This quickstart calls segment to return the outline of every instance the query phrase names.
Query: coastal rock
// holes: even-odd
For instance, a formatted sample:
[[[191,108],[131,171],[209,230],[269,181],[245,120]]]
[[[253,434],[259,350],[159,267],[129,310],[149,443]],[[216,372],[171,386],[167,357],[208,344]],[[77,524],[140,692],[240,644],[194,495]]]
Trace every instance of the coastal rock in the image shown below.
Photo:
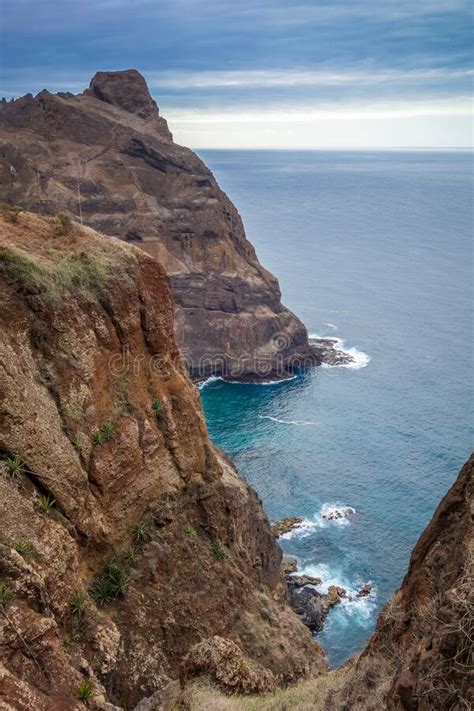
[[[281,567],[281,572],[284,577],[288,576],[292,573],[297,572],[298,562],[295,556],[285,554],[282,556]]]
[[[345,519],[349,519],[356,514],[355,509],[349,506],[346,506],[338,508],[337,506],[330,506],[322,511],[322,518],[323,518],[329,521],[341,521]]]
[[[357,597],[365,597],[369,595],[370,595],[373,586],[369,583],[366,583],[357,593]]]
[[[319,586],[323,581],[319,578],[306,575],[289,575],[287,578],[287,582],[288,586],[293,587],[302,587],[308,585]]]
[[[164,679],[179,680],[183,661],[195,645],[217,636],[235,644],[251,669],[256,663],[263,679],[291,683],[313,671],[327,669],[324,653],[284,600],[280,574],[281,553],[255,492],[239,476],[229,459],[209,441],[198,393],[181,365],[174,334],[173,305],[168,279],[159,264],[144,251],[73,223],[67,235],[56,235],[54,220],[23,212],[16,221],[0,215],[0,435],[0,579],[3,589],[0,622],[0,697],[16,710],[69,711],[79,709],[78,690],[82,683],[93,684],[93,709],[131,709],[163,688]],[[13,474],[7,464],[17,456],[21,467]],[[123,368],[124,350],[131,360]]]
[[[302,524],[303,520],[301,517],[294,516],[290,516],[283,519],[276,521],[271,522],[272,531],[276,538],[280,537],[284,534],[288,533]]]
[[[298,318],[282,305],[278,280],[260,265],[253,246],[246,239],[241,217],[228,197],[221,191],[212,173],[191,150],[177,145],[148,90],[144,78],[135,70],[96,73],[87,90],[80,94],[42,92],[34,97],[30,94],[14,101],[2,102],[0,110],[0,200],[48,215],[67,210],[75,220],[139,247],[160,261],[170,279],[175,305],[175,331],[185,364],[192,376],[205,377],[213,374],[236,378],[281,378],[290,368],[321,363],[323,349],[309,346],[307,330]]]
[[[331,608],[340,602],[342,598],[346,596],[346,592],[344,588],[334,586],[330,586],[327,593],[323,593],[319,592],[309,585],[302,586],[290,586],[290,594],[291,604],[294,610],[304,624],[314,633],[321,630],[328,613]]]
[[[472,552],[474,455],[470,456],[454,484],[442,500],[429,524],[420,537],[411,555],[408,571],[399,590],[385,606],[380,614],[375,632],[364,651],[353,663],[345,683],[334,688],[328,695],[325,706],[327,711],[339,708],[398,711],[443,711],[447,709],[470,708],[474,705],[472,663],[472,621],[474,617],[474,599],[472,583],[474,572]]]

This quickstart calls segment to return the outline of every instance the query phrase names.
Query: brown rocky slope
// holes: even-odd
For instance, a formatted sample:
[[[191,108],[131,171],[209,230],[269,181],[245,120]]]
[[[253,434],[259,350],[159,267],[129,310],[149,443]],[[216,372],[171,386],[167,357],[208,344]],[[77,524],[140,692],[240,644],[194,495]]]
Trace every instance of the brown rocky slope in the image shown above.
[[[473,648],[474,628],[473,501],[474,454],[461,471],[455,483],[443,499],[412,553],[408,571],[399,590],[381,612],[374,634],[363,653],[339,669],[302,682],[289,689],[254,697],[229,698],[203,679],[193,682],[182,693],[181,704],[192,711],[285,711],[292,709],[307,711],[460,711],[474,708],[474,668]]]
[[[278,281],[260,265],[252,245],[247,241],[240,216],[207,167],[193,152],[174,143],[165,120],[161,117],[142,76],[136,71],[98,72],[92,80],[89,89],[78,95],[66,93],[54,95],[46,91],[0,104],[0,200],[44,214],[65,210],[99,231],[137,245],[159,260],[170,277],[176,308],[176,335],[191,372],[197,375],[222,374],[237,377],[258,373],[263,376],[284,372],[292,360],[320,363],[320,354],[308,345],[307,331],[299,319],[281,304]]]
[[[131,709],[143,699],[173,687],[171,680],[208,669],[225,689],[261,692],[327,667],[322,651],[286,604],[279,573],[281,554],[255,493],[240,478],[231,463],[209,441],[198,395],[182,367],[173,332],[173,309],[167,277],[158,262],[143,251],[75,224],[58,236],[52,219],[26,213],[0,220],[0,708],[60,711],[83,708],[80,698],[93,694],[89,707]]]

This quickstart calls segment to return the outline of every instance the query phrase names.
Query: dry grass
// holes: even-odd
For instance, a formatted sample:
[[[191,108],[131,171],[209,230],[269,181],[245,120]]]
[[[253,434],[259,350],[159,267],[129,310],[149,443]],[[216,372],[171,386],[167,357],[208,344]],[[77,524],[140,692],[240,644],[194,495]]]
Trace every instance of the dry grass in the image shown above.
[[[51,221],[25,212],[22,216],[22,224],[14,227],[0,218],[0,274],[20,287],[34,293],[40,293],[50,300],[58,300],[66,291],[95,300],[104,290],[112,279],[124,279],[131,274],[134,261],[133,250],[117,240],[102,237],[90,229],[75,225],[73,235],[65,242],[58,245],[58,241],[51,234]]]
[[[353,672],[351,667],[344,667],[339,669],[299,683],[286,689],[280,689],[273,693],[250,696],[233,695],[229,696],[219,691],[208,681],[202,678],[188,685],[180,697],[176,710],[187,707],[191,711],[295,711],[322,711],[326,708],[326,699],[330,691],[343,685],[349,680]]]

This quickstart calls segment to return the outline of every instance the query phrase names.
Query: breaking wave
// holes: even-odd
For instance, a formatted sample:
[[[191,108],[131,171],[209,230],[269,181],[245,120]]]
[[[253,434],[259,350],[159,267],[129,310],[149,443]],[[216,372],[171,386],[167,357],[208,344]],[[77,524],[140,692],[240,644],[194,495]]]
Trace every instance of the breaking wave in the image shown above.
[[[344,624],[344,620],[340,617],[356,617],[358,622],[364,624],[370,624],[376,611],[376,604],[377,590],[370,580],[365,580],[358,578],[353,580],[348,578],[340,570],[332,570],[327,564],[317,564],[303,567],[298,573],[298,575],[307,575],[312,577],[321,579],[322,583],[314,588],[322,593],[327,593],[330,586],[336,586],[343,587],[346,591],[346,597],[342,598],[340,603],[331,610],[329,618],[325,623],[325,629],[333,616],[338,617],[340,623]],[[372,588],[369,594],[358,598],[357,594],[365,584],[370,584]]]
[[[333,343],[335,349],[347,355],[351,358],[351,362],[338,364],[330,364],[324,363],[320,366],[323,368],[344,368],[357,370],[366,367],[371,360],[370,355],[354,347],[346,347],[344,339],[333,336],[327,336],[315,333],[310,333],[308,336],[309,340],[325,339]]]
[[[342,526],[346,526],[350,525],[352,517],[356,515],[356,509],[350,506],[338,504],[324,503],[321,507],[320,511],[311,518],[304,518],[301,523],[296,526],[290,531],[281,535],[280,538],[286,540],[306,538],[314,533],[319,529],[328,527],[333,525]]]
[[[321,423],[314,421],[298,421],[286,420],[282,419],[269,415],[257,415],[261,419],[267,419],[278,423],[287,425],[304,426],[317,426]]]

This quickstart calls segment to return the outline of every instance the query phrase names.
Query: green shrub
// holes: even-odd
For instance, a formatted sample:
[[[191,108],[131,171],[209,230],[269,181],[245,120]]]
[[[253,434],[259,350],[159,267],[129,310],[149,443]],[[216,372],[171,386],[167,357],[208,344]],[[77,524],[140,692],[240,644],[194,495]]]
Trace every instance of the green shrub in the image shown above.
[[[71,441],[72,444],[76,450],[80,451],[82,447],[82,443],[80,437],[77,435],[73,437]]]
[[[197,533],[196,529],[191,525],[189,524],[185,527],[184,531],[187,536],[192,539],[196,538],[197,534]]]
[[[54,506],[57,500],[51,498],[49,495],[41,495],[37,497],[36,504],[40,511],[44,513],[48,514]]]
[[[87,604],[87,596],[84,592],[80,591],[76,591],[71,597],[69,603],[69,608],[72,615],[77,616],[81,616],[85,611]]]
[[[32,543],[26,540],[21,540],[12,543],[12,548],[22,555],[26,559],[30,558],[34,556],[36,552],[36,550]]]
[[[148,532],[148,525],[144,522],[138,522],[134,527],[132,531],[132,538],[135,543],[141,543],[146,541],[149,537]]]
[[[94,433],[94,442],[99,445],[109,441],[112,439],[116,432],[116,425],[111,421],[105,421],[101,426],[99,430]]]
[[[114,600],[120,597],[123,597],[130,583],[130,579],[124,568],[117,561],[112,561],[107,564],[90,589],[90,595],[97,603],[101,605]]]
[[[211,549],[212,553],[217,560],[222,561],[225,559],[225,551],[218,539],[216,539],[212,541],[211,545]]]
[[[23,470],[23,464],[21,460],[18,456],[12,458],[8,458],[5,460],[5,464],[8,474],[9,472],[10,477],[14,479],[18,479],[19,475]]]
[[[53,226],[53,232],[55,236],[62,236],[67,234],[71,231],[72,223],[71,217],[68,213],[62,212],[56,213],[55,220]]]
[[[19,205],[15,205],[8,209],[7,217],[10,222],[15,224],[19,222],[19,215],[23,212],[23,208]]]
[[[163,405],[160,399],[154,399],[152,403],[152,410],[155,416],[156,416],[160,415],[162,411]]]
[[[94,689],[92,683],[88,681],[83,681],[79,686],[77,690],[77,698],[81,701],[86,705],[91,701],[95,694]]]
[[[15,595],[14,591],[5,584],[0,582],[0,609],[4,610],[7,606],[9,602]]]
[[[131,546],[124,552],[123,557],[124,561],[128,562],[132,562],[138,557],[139,551],[135,546]]]

